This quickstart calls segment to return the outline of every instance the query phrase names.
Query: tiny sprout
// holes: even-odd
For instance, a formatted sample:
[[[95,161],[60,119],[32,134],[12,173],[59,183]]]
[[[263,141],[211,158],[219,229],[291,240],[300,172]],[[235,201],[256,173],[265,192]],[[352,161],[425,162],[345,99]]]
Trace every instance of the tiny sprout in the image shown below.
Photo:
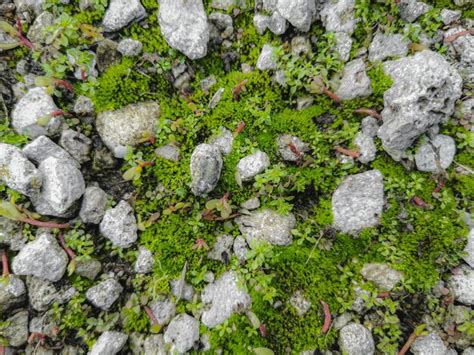
[[[196,240],[195,243],[192,248],[194,250],[199,250],[203,249],[208,250],[209,248],[207,244],[204,239],[200,238]]]
[[[48,222],[40,221],[30,217],[26,214],[20,212],[17,206],[13,203],[8,201],[2,200],[0,203],[0,216],[12,220],[20,222],[25,223],[39,227],[50,228],[57,228],[62,229],[69,228],[69,223],[65,223],[59,224],[61,223]]]
[[[17,29],[16,29],[5,21],[0,21],[0,29],[12,37],[19,39],[17,42],[7,43],[0,43],[0,49],[7,50],[15,48],[21,45],[26,47],[31,50],[34,50],[34,45],[24,36],[23,31],[23,27],[20,19],[17,17],[16,23]]]
[[[123,179],[126,181],[136,180],[140,178],[143,168],[154,165],[154,162],[146,161],[138,161],[136,165],[128,169],[123,175]]]
[[[339,104],[342,102],[342,99],[336,95],[336,94],[329,90],[327,86],[324,83],[322,79],[318,77],[314,77],[312,81],[309,86],[309,91],[315,94],[324,94],[334,101]]]
[[[211,220],[216,219],[212,216],[216,216],[211,212],[214,210],[220,211],[220,217],[223,219],[227,219],[231,217],[232,211],[232,207],[229,202],[229,197],[230,195],[227,191],[222,198],[209,200],[206,204],[206,209],[203,213],[206,218]]]
[[[244,121],[240,121],[235,131],[234,131],[233,135],[234,139],[236,137],[242,132],[246,125]]]

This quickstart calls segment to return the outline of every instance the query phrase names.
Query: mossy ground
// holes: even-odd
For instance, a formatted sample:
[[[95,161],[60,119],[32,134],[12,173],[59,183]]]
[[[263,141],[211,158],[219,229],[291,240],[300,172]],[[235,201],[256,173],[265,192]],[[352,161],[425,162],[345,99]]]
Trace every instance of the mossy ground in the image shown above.
[[[137,59],[123,59],[101,74],[93,91],[84,92],[93,98],[97,112],[118,108],[130,103],[148,100],[158,100],[162,110],[155,144],[146,143],[135,149],[134,154],[157,163],[152,167],[147,167],[135,182],[134,209],[140,221],[146,221],[158,211],[160,218],[140,233],[139,242],[154,252],[156,263],[152,276],[135,276],[130,287],[137,296],[152,299],[169,291],[169,281],[180,277],[184,264],[188,265],[187,279],[198,291],[205,286],[204,273],[211,271],[218,275],[231,267],[245,277],[253,301],[252,310],[265,326],[267,335],[263,336],[244,315],[234,315],[222,325],[211,330],[202,328],[202,332],[209,333],[213,349],[222,348],[224,353],[245,354],[257,347],[269,347],[279,354],[312,349],[326,349],[334,347],[338,333],[333,329],[322,335],[323,315],[320,300],[327,302],[334,316],[348,309],[355,297],[354,286],[369,290],[373,296],[367,301],[375,306],[380,319],[365,322],[374,332],[379,350],[384,353],[395,353],[411,331],[411,325],[399,314],[414,295],[427,293],[445,273],[459,262],[467,231],[462,218],[464,212],[472,208],[473,176],[460,174],[453,165],[447,172],[448,182],[439,195],[432,195],[438,177],[406,169],[378,148],[377,159],[368,166],[356,163],[352,166],[341,164],[334,151],[335,145],[350,147],[364,117],[353,113],[354,109],[368,107],[380,111],[383,107],[383,93],[392,84],[379,65],[370,66],[368,73],[372,81],[373,93],[368,99],[347,101],[339,105],[322,95],[314,95],[313,106],[299,111],[295,110],[295,97],[310,95],[306,89],[312,75],[322,75],[326,81],[341,65],[319,23],[313,25],[312,34],[317,37],[317,52],[309,58],[296,61],[289,74],[303,77],[303,82],[283,87],[274,83],[270,74],[256,70],[245,74],[240,71],[241,62],[254,65],[264,43],[283,44],[281,39],[269,33],[258,35],[252,23],[253,4],[234,18],[234,29],[242,28],[241,37],[233,42],[232,48],[240,57],[226,68],[221,47],[211,48],[206,58],[191,62],[168,47],[157,26],[157,1],[143,1],[148,13],[147,28],[137,23],[120,32],[120,37],[132,37],[144,43],[144,52],[157,54],[153,63]],[[221,233],[240,234],[232,221],[206,221],[202,215],[207,200],[222,197],[227,191],[234,208],[252,196],[258,195],[262,204],[284,213],[291,211],[297,216],[293,245],[285,247],[261,247],[253,258],[241,266],[233,258],[228,265],[207,259],[207,251],[193,248],[197,239],[203,239],[210,248]],[[362,231],[357,238],[332,230],[331,195],[345,176],[376,168],[383,173],[387,201],[380,226]],[[62,330],[69,339],[82,338],[90,345],[101,329],[112,329],[120,323],[126,331],[150,332],[151,328],[138,302],[113,310],[122,313],[120,322],[112,316],[115,312],[97,314],[89,307],[83,305],[83,292],[91,282],[74,275],[69,280],[81,292],[65,309],[57,308]],[[241,121],[246,128],[235,138],[232,153],[224,158],[224,170],[217,188],[207,198],[196,198],[190,191],[189,160],[194,147],[218,133],[220,126],[235,130]],[[353,57],[359,48],[368,46],[375,25],[400,33],[402,24],[393,1],[384,4],[367,0],[358,0],[356,13],[362,18],[354,35]],[[359,271],[365,262],[385,262],[404,273],[404,279],[389,299],[379,299],[373,285],[364,283]],[[266,151],[273,165],[253,183],[247,183],[241,188],[234,179],[238,160],[257,149]],[[294,134],[309,144],[311,159],[301,166],[283,162],[277,153],[276,137],[284,133]],[[183,61],[194,68],[195,75],[185,96],[175,90],[166,78],[172,65]],[[456,161],[472,168],[472,147],[465,145],[466,130],[452,122],[443,129],[457,140],[458,148]],[[122,252],[94,239],[96,257],[109,261],[118,256],[132,264],[135,257],[134,251]],[[288,302],[290,295],[300,289],[313,305],[308,313],[300,318]],[[180,162],[172,162],[156,158],[154,148],[171,142],[180,147]],[[83,23],[96,23],[102,17],[99,10],[76,13],[74,3],[62,8]],[[201,91],[200,80],[212,74],[218,80],[209,93]],[[223,87],[224,93],[218,105],[210,110],[208,104],[216,90]],[[178,310],[192,312],[201,307],[198,301],[192,304],[179,301]],[[409,202],[415,194],[433,207],[423,210]],[[23,141],[2,129],[2,140],[22,145]],[[247,81],[238,101],[231,92],[243,79]],[[436,8],[453,7],[452,1],[436,1]],[[438,19],[426,23],[431,29],[441,26]],[[156,67],[156,74],[144,73],[149,67]],[[275,309],[272,305],[279,300],[284,306]],[[122,169],[126,170],[130,164],[125,160]],[[325,75],[321,68],[330,68]],[[304,60],[312,62],[309,69]]]

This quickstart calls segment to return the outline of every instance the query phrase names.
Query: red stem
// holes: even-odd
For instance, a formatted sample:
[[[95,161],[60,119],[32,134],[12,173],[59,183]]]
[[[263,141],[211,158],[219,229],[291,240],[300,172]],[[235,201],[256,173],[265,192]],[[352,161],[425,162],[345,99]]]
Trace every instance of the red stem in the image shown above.
[[[5,355],[6,351],[5,347],[4,346],[0,346],[0,355]]]
[[[267,335],[266,326],[262,323],[259,327],[259,331],[262,337],[266,338],[268,334]]]
[[[60,233],[59,236],[59,240],[62,247],[68,255],[72,261],[73,260],[74,260],[76,256],[76,255],[66,244],[63,233]]]
[[[360,108],[355,110],[354,109],[354,113],[362,114],[366,114],[375,118],[379,120],[381,120],[383,119],[381,115],[379,113],[372,109],[364,108]]]
[[[324,314],[324,323],[322,328],[321,331],[324,334],[328,332],[332,321],[329,305],[325,302],[322,300],[320,300],[321,305],[323,306]]]
[[[423,208],[427,208],[428,206],[428,204],[419,197],[418,196],[414,196],[411,200],[413,204],[414,204],[419,207]]]
[[[336,95],[336,94],[331,91],[325,86],[323,86],[322,91],[325,94],[334,101],[339,104],[342,102],[342,99]]]
[[[53,228],[66,229],[70,227],[69,223],[57,224],[59,223],[49,222],[45,222],[26,217],[20,219],[21,222],[40,227],[49,228]]]
[[[240,121],[235,131],[234,136],[236,136],[242,132],[246,125],[244,121]]]
[[[142,168],[149,166],[152,166],[156,163],[149,161],[142,162],[144,161],[138,163],[138,165]]]
[[[21,21],[19,17],[17,17],[16,22],[17,27],[18,31],[18,37],[21,44],[30,49],[34,49],[34,45],[24,36],[23,31],[23,27]]]
[[[144,309],[152,324],[152,326],[159,325],[157,320],[154,314],[151,309],[147,306],[144,306]]]
[[[444,186],[445,186],[446,180],[442,179],[439,180],[437,185],[433,191],[433,193],[439,193]]]
[[[459,37],[474,33],[474,29],[470,29],[472,30],[459,31],[461,32],[455,33],[445,38],[444,41],[445,43],[449,43],[454,41]]]
[[[58,79],[54,79],[54,82],[56,86],[60,86],[65,88],[67,90],[73,93],[74,93],[74,89],[71,83],[68,82],[64,80]]]
[[[4,249],[2,253],[2,271],[3,269],[2,276],[5,278],[9,276],[10,274],[9,269],[8,258],[7,249]]]
[[[338,146],[337,145],[334,149],[338,152],[344,155],[349,156],[353,158],[358,158],[360,155],[360,153],[356,151],[351,150]]]
[[[405,355],[408,351],[413,343],[417,337],[417,335],[415,331],[413,331],[402,348],[398,354],[399,355]]]
[[[39,341],[43,343],[46,336],[44,334],[37,332],[32,332],[29,337],[27,341],[29,345],[30,344],[33,343],[36,338],[39,338]]]

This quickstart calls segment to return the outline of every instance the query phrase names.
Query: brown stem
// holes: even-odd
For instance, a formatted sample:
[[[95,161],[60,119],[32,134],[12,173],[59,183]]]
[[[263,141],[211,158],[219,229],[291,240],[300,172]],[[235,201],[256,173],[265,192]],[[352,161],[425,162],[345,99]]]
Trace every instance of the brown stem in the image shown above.
[[[360,155],[360,153],[356,151],[351,150],[338,146],[337,145],[334,149],[338,152],[344,155],[349,156],[353,158],[358,158]]]
[[[21,222],[40,227],[49,228],[53,228],[66,229],[70,227],[69,223],[65,223],[61,224],[52,222],[45,222],[26,217],[24,217],[20,219]]]
[[[63,233],[60,233],[59,236],[59,240],[62,247],[68,255],[72,261],[73,260],[76,258],[76,255],[66,244]]]
[[[332,321],[329,305],[325,302],[322,300],[320,300],[320,302],[323,307],[325,319],[324,317],[324,323],[322,328],[321,331],[323,334],[328,332],[329,329]]]
[[[322,91],[325,94],[334,101],[339,104],[342,102],[342,99],[334,93],[331,91],[325,86],[323,86]]]
[[[151,309],[147,306],[144,306],[144,309],[152,324],[152,326],[158,325],[159,327],[159,324],[154,314]]]
[[[8,258],[7,249],[4,249],[2,253],[2,271],[3,269],[2,276],[5,278],[9,276],[10,274],[9,269]]]
[[[30,344],[34,342],[36,338],[39,338],[39,342],[43,343],[46,336],[44,334],[37,332],[32,332],[27,340],[28,344]]]
[[[379,120],[381,120],[383,119],[381,115],[379,113],[372,109],[364,108],[360,108],[355,110],[354,109],[354,113],[362,114],[366,114],[375,118]]]
[[[415,340],[416,340],[417,336],[416,331],[413,331],[402,348],[398,354],[399,355],[405,355],[408,351]]]
[[[474,29],[470,29],[472,30],[467,30],[458,32],[445,38],[444,41],[445,43],[449,43],[454,41],[458,38],[462,36],[463,36],[474,33]]]

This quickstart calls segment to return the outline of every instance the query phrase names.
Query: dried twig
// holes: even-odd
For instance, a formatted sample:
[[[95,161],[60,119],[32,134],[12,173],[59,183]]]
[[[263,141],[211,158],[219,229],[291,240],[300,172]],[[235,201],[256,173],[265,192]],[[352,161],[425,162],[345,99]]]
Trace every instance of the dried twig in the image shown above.
[[[382,116],[376,111],[372,109],[366,108],[361,108],[354,110],[354,113],[363,114],[365,114],[375,118],[379,120],[382,120]]]
[[[356,151],[351,150],[338,146],[337,145],[334,149],[338,152],[344,155],[354,158],[358,158],[360,155],[360,153]]]

